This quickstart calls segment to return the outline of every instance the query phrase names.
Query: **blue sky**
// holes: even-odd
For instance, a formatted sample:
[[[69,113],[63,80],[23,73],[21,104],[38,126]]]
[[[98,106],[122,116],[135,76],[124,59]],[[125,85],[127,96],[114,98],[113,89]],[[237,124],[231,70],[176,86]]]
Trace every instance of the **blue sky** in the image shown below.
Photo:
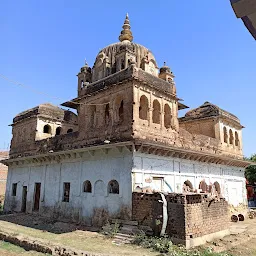
[[[35,1],[29,0],[17,1],[2,1],[0,12],[0,29],[1,33],[0,54],[0,74],[30,87],[45,94],[39,94],[30,89],[10,83],[0,77],[1,98],[0,103],[1,110],[0,143],[0,149],[6,147],[11,138],[11,129],[8,125],[12,123],[12,118],[18,113],[41,103],[50,102],[54,104],[59,104],[76,96],[77,84],[77,74],[85,58],[91,67],[100,49],[117,41],[126,13],[129,12],[134,41],[148,47],[154,54],[160,68],[165,60],[176,76],[177,93],[180,98],[184,99],[184,103],[193,108],[209,101],[238,116],[245,127],[243,134],[244,154],[248,156],[256,152],[256,138],[255,134],[256,120],[254,113],[256,106],[255,94],[256,90],[255,82],[256,80],[255,71],[256,49],[254,40],[244,26],[241,20],[236,19],[228,0],[220,0],[210,1],[200,0],[190,1],[184,0],[156,1],[95,1],[39,0]]]

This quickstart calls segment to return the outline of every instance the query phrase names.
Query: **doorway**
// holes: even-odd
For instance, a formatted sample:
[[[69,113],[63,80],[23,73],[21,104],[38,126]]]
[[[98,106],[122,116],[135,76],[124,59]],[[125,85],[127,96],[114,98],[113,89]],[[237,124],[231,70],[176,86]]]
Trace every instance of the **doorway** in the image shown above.
[[[41,187],[41,183],[35,183],[34,194],[34,205],[33,210],[35,211],[39,211],[40,201],[40,195]]]
[[[26,208],[27,196],[27,186],[23,186],[22,195],[22,203],[21,210],[22,212],[26,212]]]

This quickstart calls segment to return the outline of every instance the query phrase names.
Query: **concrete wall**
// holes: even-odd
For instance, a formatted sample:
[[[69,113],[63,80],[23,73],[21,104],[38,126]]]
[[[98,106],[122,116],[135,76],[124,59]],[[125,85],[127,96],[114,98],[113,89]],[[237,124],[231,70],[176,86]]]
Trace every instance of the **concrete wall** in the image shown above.
[[[192,184],[194,189],[199,189],[199,184],[203,179],[209,186],[215,182],[219,182],[221,189],[221,193],[231,205],[237,206],[240,204],[247,205],[245,182],[244,173],[244,168],[212,164],[205,163],[176,158],[156,156],[147,154],[136,153],[134,156],[133,179],[133,190],[138,186],[143,187],[151,186],[154,190],[155,185],[153,179],[156,177],[163,178],[163,185],[162,187],[163,191],[169,192],[182,193],[183,184],[188,179]]]
[[[126,217],[131,215],[132,194],[131,181],[132,157],[131,153],[123,154],[111,151],[106,156],[100,151],[96,151],[94,156],[79,160],[78,159],[57,163],[44,164],[35,166],[13,167],[9,168],[6,194],[5,211],[21,211],[22,199],[22,186],[28,186],[27,205],[27,212],[32,213],[33,209],[35,182],[41,183],[40,210],[40,214],[70,219],[76,221],[83,221],[90,222],[96,208],[104,208],[106,214],[117,218],[119,214],[127,215],[121,217]],[[114,180],[119,181],[119,194],[110,194],[107,189],[109,181]],[[63,182],[70,182],[70,198],[69,202],[63,202]],[[83,192],[83,181],[90,180],[92,187],[92,193]],[[12,184],[17,182],[17,195],[12,197]]]

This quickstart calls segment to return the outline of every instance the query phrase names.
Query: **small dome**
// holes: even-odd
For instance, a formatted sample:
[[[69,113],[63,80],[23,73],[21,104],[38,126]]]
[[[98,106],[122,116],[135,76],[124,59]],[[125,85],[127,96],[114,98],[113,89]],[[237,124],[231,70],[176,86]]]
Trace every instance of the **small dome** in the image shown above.
[[[171,68],[166,65],[166,62],[164,62],[164,66],[160,68],[160,73],[168,73],[172,74],[172,71],[169,69]]]
[[[189,111],[185,114],[185,119],[187,120],[192,119],[196,119],[209,117],[218,116],[223,116],[232,119],[238,123],[240,123],[240,120],[234,115],[229,112],[222,109],[216,105],[213,104],[207,101],[205,103],[197,108],[193,109]]]

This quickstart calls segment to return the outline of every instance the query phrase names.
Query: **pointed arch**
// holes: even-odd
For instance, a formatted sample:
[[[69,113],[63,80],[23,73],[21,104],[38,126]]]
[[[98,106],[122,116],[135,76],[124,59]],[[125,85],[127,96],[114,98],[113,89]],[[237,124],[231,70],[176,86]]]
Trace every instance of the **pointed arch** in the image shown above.
[[[172,116],[171,113],[171,109],[169,105],[167,104],[165,104],[164,109],[164,125],[166,129],[167,127],[167,129],[171,127],[171,120]]]
[[[160,124],[160,114],[161,110],[159,101],[155,99],[153,102],[153,112],[152,119],[153,123]]]
[[[145,95],[142,95],[140,98],[139,114],[139,118],[143,120],[148,120],[149,103],[148,99]]]
[[[240,146],[240,143],[238,133],[239,132],[235,131],[235,146]]]
[[[228,136],[227,129],[224,125],[223,129],[224,143],[228,143]]]
[[[230,129],[229,132],[229,144],[231,144],[232,145],[234,141],[233,131]]]
[[[49,124],[45,124],[47,125],[44,125],[43,129],[43,133],[51,134],[51,126]]]

